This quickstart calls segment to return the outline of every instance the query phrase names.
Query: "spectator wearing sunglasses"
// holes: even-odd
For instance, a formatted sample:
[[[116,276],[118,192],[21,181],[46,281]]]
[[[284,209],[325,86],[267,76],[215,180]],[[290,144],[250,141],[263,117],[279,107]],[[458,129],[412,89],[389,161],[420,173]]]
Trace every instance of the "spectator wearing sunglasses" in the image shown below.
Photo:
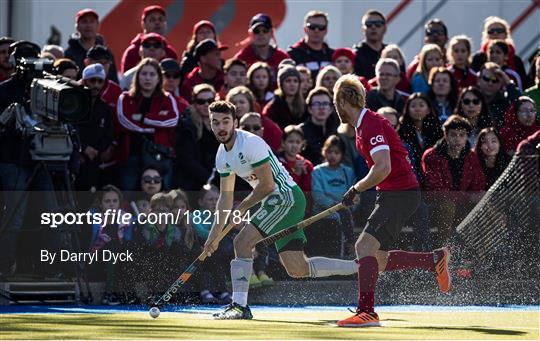
[[[141,43],[139,51],[141,58],[152,58],[160,62],[166,55],[164,47],[165,42],[164,38],[160,35],[156,33],[150,33],[145,35],[141,39]],[[122,89],[126,91],[130,89],[132,84],[134,75],[137,69],[137,65],[124,73],[122,80],[120,83]]]
[[[102,177],[102,170],[99,165],[111,161],[113,152],[113,115],[111,107],[102,100],[100,95],[105,84],[106,78],[106,73],[104,67],[100,64],[90,64],[83,70],[81,83],[90,89],[91,99],[92,103],[90,112],[89,119],[76,125],[79,136],[81,153],[80,156],[80,166],[75,186],[78,191],[84,191],[95,190],[106,182]]]
[[[177,127],[175,144],[177,153],[177,158],[174,176],[175,181],[175,185],[186,191],[197,191],[207,182],[211,175],[215,164],[215,156],[219,143],[215,138],[210,126],[208,106],[216,100],[216,93],[213,87],[208,84],[199,84],[194,87],[191,99],[192,103],[188,108],[189,115],[187,115]]]
[[[75,26],[76,32],[72,34],[68,42],[68,47],[65,49],[64,56],[74,61],[78,67],[78,73],[77,80],[81,77],[82,70],[84,69],[85,65],[84,61],[87,55],[88,50],[97,45],[106,45],[105,40],[98,32],[99,30],[99,17],[96,11],[89,8],[78,11],[75,17]],[[116,67],[113,60],[111,66],[108,70],[107,77],[118,83]]]
[[[223,63],[221,57],[221,51],[228,49],[228,47],[217,43],[212,39],[204,39],[195,47],[195,58],[197,59],[198,65],[185,78],[181,86],[180,94],[182,98],[190,99],[195,86],[204,83],[211,85],[217,93],[220,91],[224,84]]]
[[[141,17],[141,27],[143,32],[136,35],[131,42],[131,44],[124,52],[122,57],[121,68],[122,74],[134,67],[140,62],[141,58],[139,51],[142,44],[142,40],[145,35],[149,33],[155,33],[164,36],[167,31],[167,16],[164,8],[158,5],[144,7]],[[167,42],[166,41],[164,46],[166,57],[168,58],[179,59],[174,47]]]
[[[477,86],[485,97],[496,128],[500,129],[503,124],[504,114],[511,104],[520,97],[521,93],[505,72],[496,63],[488,62],[482,66],[479,73],[479,77],[477,82]]]
[[[141,174],[140,179],[140,187],[141,191],[145,193],[149,199],[154,195],[162,191],[163,185],[163,178],[161,174],[160,170],[152,166],[144,168]]]
[[[323,87],[315,87],[308,95],[306,102],[309,117],[303,123],[298,126],[303,130],[306,146],[301,154],[315,166],[324,161],[321,152],[322,147],[325,141],[329,136],[337,133],[338,122],[337,117],[334,112],[332,97],[329,91]]]
[[[424,26],[425,34],[424,42],[424,46],[428,44],[433,44],[437,45],[440,49],[443,55],[443,61],[445,65],[446,63],[445,59],[446,55],[446,44],[448,40],[448,31],[447,27],[443,21],[437,18],[433,18],[428,21]],[[418,54],[408,66],[407,71],[407,78],[412,81],[413,76],[417,69],[420,62],[420,54]]]
[[[274,81],[277,73],[278,66],[281,61],[290,57],[286,52],[278,48],[274,34],[272,21],[270,17],[263,13],[258,13],[250,20],[248,32],[248,37],[241,44],[245,45],[234,57],[245,61],[248,67],[258,61],[265,62],[272,68]],[[270,44],[273,38],[275,44]]]
[[[88,50],[85,61],[84,60],[85,65],[95,64],[98,63],[102,65],[105,71],[106,75],[108,75],[110,71],[111,65],[113,65],[113,56],[109,48],[103,45],[96,45]],[[112,80],[107,77],[105,80],[105,83],[101,91],[101,99],[111,107],[115,112],[118,100],[118,99],[122,92],[122,90],[119,85],[119,84]]]
[[[458,99],[454,113],[455,114],[467,118],[471,126],[471,131],[469,135],[469,142],[472,148],[475,148],[477,137],[481,130],[487,128],[495,126],[485,98],[480,90],[477,87],[471,86],[462,90]]]
[[[161,61],[160,65],[162,69],[163,77],[163,90],[173,95],[177,101],[178,109],[182,116],[184,115],[189,103],[186,99],[180,97],[179,92],[179,88],[181,75],[180,66],[177,60],[170,58],[166,58]]]
[[[328,31],[328,26],[329,22],[327,13],[316,10],[312,10],[307,13],[304,19],[304,30],[305,36],[289,48],[287,52],[297,65],[307,67],[310,71],[314,82],[320,69],[332,63],[332,57],[334,50],[324,41]]]
[[[355,74],[362,76],[368,79],[375,77],[375,66],[380,57],[382,49],[387,45],[383,43],[384,36],[387,30],[386,19],[382,13],[376,10],[368,10],[362,18],[362,30],[364,34],[364,40],[359,44],[353,46],[353,49],[356,55],[355,64]]]
[[[512,38],[508,22],[500,17],[494,16],[490,16],[484,20],[484,28],[482,34],[482,40],[481,49],[473,55],[471,66],[472,69],[478,72],[481,69],[482,65],[488,61],[488,46],[491,40],[504,40],[508,45],[508,57],[507,66],[518,73],[521,79],[527,79],[527,77],[523,61],[516,53],[514,42]]]

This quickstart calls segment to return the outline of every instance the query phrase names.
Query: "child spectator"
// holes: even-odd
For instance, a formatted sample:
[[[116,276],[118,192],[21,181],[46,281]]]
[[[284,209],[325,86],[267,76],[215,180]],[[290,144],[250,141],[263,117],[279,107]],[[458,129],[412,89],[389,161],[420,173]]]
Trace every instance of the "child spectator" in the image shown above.
[[[483,128],[478,135],[475,150],[476,154],[477,154],[485,176],[486,182],[485,190],[488,190],[505,170],[510,160],[510,158],[503,147],[501,137],[494,127]]]
[[[268,64],[261,62],[256,62],[250,66],[247,73],[247,81],[248,87],[253,93],[258,104],[262,108],[274,97],[273,88],[272,75],[272,71]]]
[[[300,73],[292,66],[287,65],[280,68],[278,74],[278,88],[275,92],[275,96],[264,108],[262,114],[273,121],[282,129],[288,125],[295,124],[299,124],[305,120],[306,116],[304,99],[303,98],[300,87]]]
[[[409,157],[418,180],[421,184],[423,177],[421,166],[421,161],[423,153],[434,145],[442,136],[442,132],[441,125],[429,100],[423,93],[415,93],[409,97],[406,103],[404,113],[400,120],[400,125],[398,131],[401,139],[409,152]]]
[[[301,83],[300,81],[300,86],[303,98],[307,98],[307,96],[309,92],[313,87],[314,82],[311,75],[311,72],[307,67],[303,66],[296,66],[297,71],[300,73]]]
[[[320,212],[340,202],[344,193],[355,183],[356,179],[353,170],[349,167],[344,165],[342,161],[345,150],[345,145],[338,135],[330,135],[323,144],[322,152],[325,162],[315,167],[312,174],[312,187],[313,207],[314,213]],[[308,240],[309,254],[335,255],[339,254],[343,255],[345,240],[349,240],[352,235],[352,227],[349,219],[350,215],[346,214],[334,213],[333,215],[312,227],[306,230]],[[328,226],[329,223],[336,226]]]
[[[331,134],[336,134],[338,125],[338,119],[333,110],[333,106],[332,97],[325,87],[317,87],[310,91],[306,102],[310,116],[307,120],[298,126],[303,130],[306,146],[301,154],[316,165],[322,162],[321,149],[324,142]],[[319,75],[324,74],[323,69]]]
[[[479,132],[483,129],[494,126],[493,120],[488,108],[485,98],[478,88],[471,86],[462,90],[456,105],[456,108],[453,113],[468,119],[472,129],[469,135],[469,142],[474,149]]]
[[[422,49],[419,56],[419,63],[417,68],[411,79],[411,90],[414,92],[421,92],[427,94],[429,90],[429,86],[428,82],[431,69],[435,67],[440,67],[444,66],[444,57],[443,53],[441,49],[438,45],[434,44],[425,44]]]
[[[444,245],[453,233],[454,221],[458,221],[465,216],[468,212],[480,199],[478,192],[483,191],[485,187],[485,178],[476,153],[470,149],[468,138],[471,128],[470,123],[464,118],[453,114],[443,125],[443,138],[436,143],[433,147],[426,150],[422,158],[422,168],[424,175],[424,189],[428,191],[432,226],[437,227],[439,234],[439,242],[436,246]]]
[[[291,125],[285,128],[282,139],[282,149],[283,151],[280,156],[280,160],[281,162],[295,181],[305,194],[310,194],[312,189],[312,180],[311,176],[313,169],[313,164],[302,156],[300,154],[305,147],[306,143],[303,130],[297,126]]]
[[[470,67],[471,47],[471,41],[469,37],[465,35],[458,35],[451,38],[447,50],[447,58],[449,62],[448,68],[456,81],[457,85],[459,91],[464,88],[471,86],[475,86],[478,78],[475,71]]]
[[[491,40],[488,44],[488,51],[487,58],[488,62],[493,62],[500,66],[503,71],[507,73],[517,86],[520,91],[524,90],[523,89],[522,80],[519,74],[514,70],[508,66],[508,64],[510,49],[509,45],[503,40]]]
[[[332,64],[343,74],[349,74],[354,72],[354,61],[356,57],[354,51],[349,48],[339,48],[334,51],[332,58]]]
[[[443,67],[435,67],[430,70],[428,83],[429,85],[429,90],[427,94],[431,101],[434,109],[436,110],[439,120],[441,124],[445,122],[447,118],[451,115],[456,105],[457,97],[458,95],[456,83],[450,71]]]
[[[510,155],[514,154],[520,142],[540,129],[536,122],[536,107],[534,101],[530,98],[526,96],[521,96],[510,107],[505,113],[504,124],[500,131],[503,144],[506,150]]]

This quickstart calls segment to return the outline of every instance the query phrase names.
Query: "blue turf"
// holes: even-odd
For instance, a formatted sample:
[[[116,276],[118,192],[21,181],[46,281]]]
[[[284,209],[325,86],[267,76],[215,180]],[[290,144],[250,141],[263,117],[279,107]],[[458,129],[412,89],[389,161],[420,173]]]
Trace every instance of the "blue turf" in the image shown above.
[[[106,314],[136,312],[144,312],[148,311],[148,307],[140,305],[136,306],[113,306],[93,305],[77,306],[73,305],[67,306],[22,305],[17,305],[13,306],[0,306],[0,314],[48,313],[63,313]],[[528,311],[540,311],[540,305],[525,306],[521,305],[491,306],[449,306],[397,305],[395,306],[380,306],[376,308],[380,312],[419,312],[442,311],[507,311],[511,310]],[[346,310],[347,306],[271,306],[255,305],[251,307],[253,311],[269,311],[322,310]],[[161,311],[170,312],[207,312],[214,311],[220,308],[219,306],[182,306],[173,305],[162,308]]]

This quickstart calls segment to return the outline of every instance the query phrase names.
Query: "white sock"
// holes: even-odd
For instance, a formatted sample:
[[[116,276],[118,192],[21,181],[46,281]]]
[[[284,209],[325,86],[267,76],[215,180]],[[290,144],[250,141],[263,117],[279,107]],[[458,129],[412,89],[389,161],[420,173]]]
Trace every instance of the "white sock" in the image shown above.
[[[323,257],[312,257],[307,259],[309,267],[309,274],[311,278],[324,277],[335,275],[346,275],[357,274],[358,270],[358,266],[355,260],[347,260],[335,259]]]
[[[247,306],[247,302],[249,286],[249,280],[251,276],[253,269],[253,259],[247,258],[236,258],[231,261],[231,277],[233,292],[232,297],[232,301],[244,307]]]

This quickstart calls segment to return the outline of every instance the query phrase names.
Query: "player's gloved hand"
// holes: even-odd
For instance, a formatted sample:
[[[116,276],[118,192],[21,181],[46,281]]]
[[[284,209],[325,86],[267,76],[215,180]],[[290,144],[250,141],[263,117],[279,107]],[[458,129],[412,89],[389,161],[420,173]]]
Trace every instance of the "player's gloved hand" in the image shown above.
[[[355,199],[360,193],[352,186],[343,196],[342,200],[342,204],[346,206],[350,206],[356,203],[359,200],[355,200]]]

